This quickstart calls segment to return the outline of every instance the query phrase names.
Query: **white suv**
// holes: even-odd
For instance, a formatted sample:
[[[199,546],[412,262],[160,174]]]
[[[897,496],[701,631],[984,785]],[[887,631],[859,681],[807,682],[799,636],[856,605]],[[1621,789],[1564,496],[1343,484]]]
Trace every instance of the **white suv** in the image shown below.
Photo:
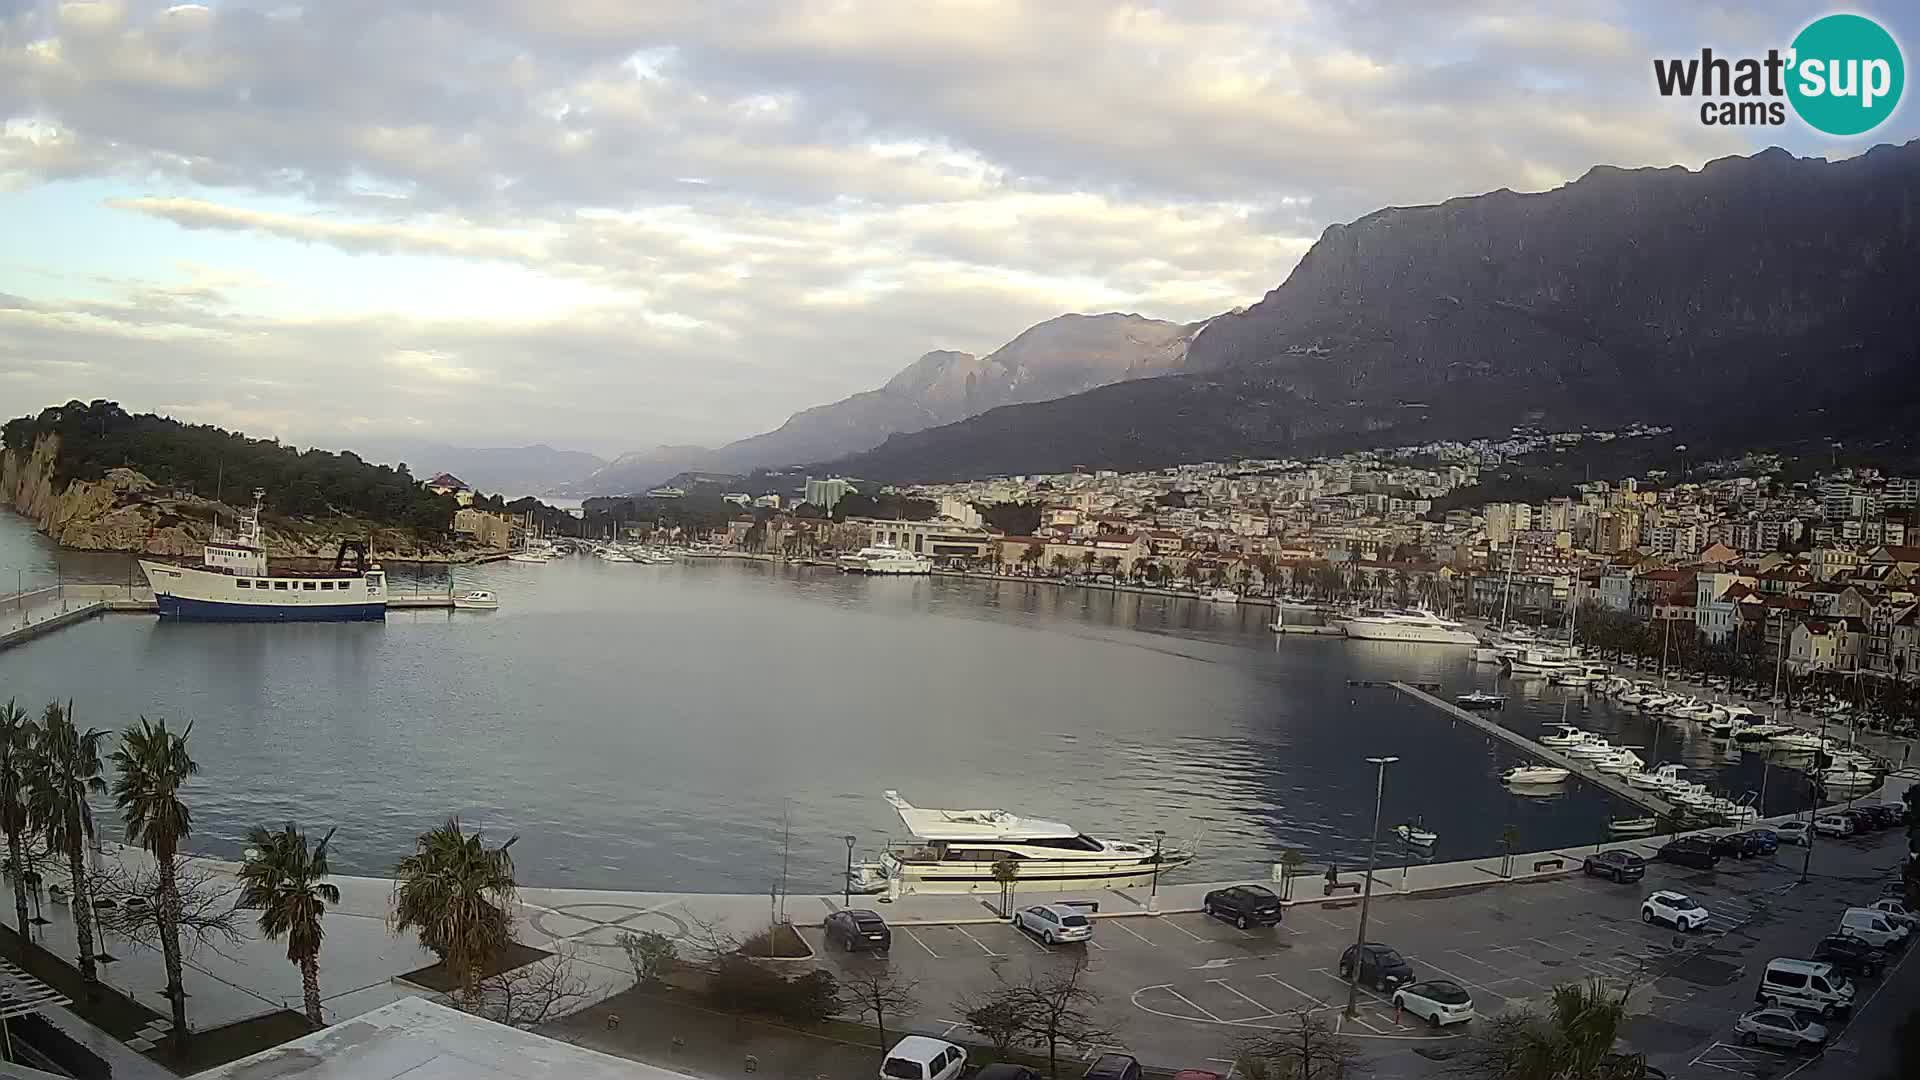
[[[1640,914],[1643,922],[1652,923],[1656,921],[1667,923],[1683,933],[1701,928],[1712,916],[1706,909],[1682,893],[1663,890],[1650,894],[1643,903]]]

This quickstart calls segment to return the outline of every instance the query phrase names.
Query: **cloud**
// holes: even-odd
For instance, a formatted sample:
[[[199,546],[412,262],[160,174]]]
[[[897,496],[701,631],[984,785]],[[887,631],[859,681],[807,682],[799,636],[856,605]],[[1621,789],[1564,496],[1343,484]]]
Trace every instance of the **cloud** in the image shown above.
[[[425,395],[474,440],[524,436],[612,451],[667,441],[716,441],[775,425],[789,412],[873,386],[928,348],[985,351],[1061,310],[1122,309],[1187,321],[1246,303],[1278,284],[1325,226],[1375,209],[1506,187],[1540,190],[1597,164],[1694,164],[1747,146],[1649,97],[1643,58],[1737,14],[1623,10],[1609,4],[1475,4],[1397,0],[1196,0],[1174,4],[993,0],[907,5],[879,1],[351,0],[259,7],[98,1],[0,5],[0,192],[90,185],[103,222],[167,223],[226,279],[176,265],[85,289],[45,285],[0,308],[0,357],[38,373],[6,387],[6,404],[92,380],[75,394],[190,403],[217,399],[180,388],[242,377],[258,400],[220,399],[231,412],[314,433],[413,428],[421,417],[383,399]],[[378,393],[307,372],[352,370]]]

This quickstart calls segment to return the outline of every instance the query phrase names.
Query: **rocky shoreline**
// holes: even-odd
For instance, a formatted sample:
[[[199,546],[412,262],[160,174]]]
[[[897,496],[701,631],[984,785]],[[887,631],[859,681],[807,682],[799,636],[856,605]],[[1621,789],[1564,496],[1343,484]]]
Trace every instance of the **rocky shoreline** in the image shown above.
[[[116,467],[97,481],[73,480],[57,491],[53,472],[58,440],[42,437],[27,454],[11,450],[0,455],[0,504],[33,521],[37,529],[65,550],[121,553],[173,558],[198,558],[218,519],[233,522],[239,514],[235,507],[185,492],[165,490],[137,470]],[[276,560],[332,560],[343,539],[366,542],[374,558],[413,562],[459,564],[497,557],[499,551],[437,537],[420,537],[411,530],[383,527],[354,518],[296,519],[267,516],[262,522],[268,556]]]

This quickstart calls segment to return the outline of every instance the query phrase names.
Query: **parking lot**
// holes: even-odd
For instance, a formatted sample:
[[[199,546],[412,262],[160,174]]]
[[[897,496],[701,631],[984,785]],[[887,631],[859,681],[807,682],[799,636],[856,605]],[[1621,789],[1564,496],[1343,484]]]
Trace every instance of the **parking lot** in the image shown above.
[[[1468,988],[1481,1016],[1546,999],[1553,986],[1592,977],[1635,988],[1626,1039],[1674,1075],[1779,1077],[1795,1060],[1737,1046],[1730,1023],[1751,1004],[1759,969],[1773,956],[1804,955],[1847,905],[1873,899],[1904,847],[1899,829],[1820,847],[1809,884],[1799,885],[1800,849],[1745,861],[1723,859],[1714,872],[1650,865],[1646,882],[1622,885],[1584,876],[1373,901],[1367,938],[1396,947],[1413,965],[1416,979],[1448,978]],[[1357,1017],[1342,1017],[1348,988],[1338,973],[1339,954],[1355,940],[1360,904],[1344,900],[1336,904],[1292,906],[1279,928],[1242,930],[1196,913],[1096,920],[1092,943],[1050,947],[1004,923],[898,926],[889,958],[826,951],[817,930],[807,932],[828,966],[852,970],[885,963],[916,981],[922,1006],[910,1027],[965,1036],[955,999],[1008,979],[1084,961],[1087,983],[1102,996],[1098,1012],[1120,1046],[1153,1063],[1228,1070],[1238,1039],[1295,1025],[1301,1013],[1322,1015],[1358,1041],[1382,1075],[1421,1075],[1434,1072],[1464,1028],[1434,1031],[1415,1018],[1397,1016],[1387,997],[1361,987]],[[1640,903],[1658,887],[1685,891],[1713,914],[1706,928],[1685,935],[1640,921]],[[1016,903],[1064,899],[1099,902],[1094,896],[1016,898]]]

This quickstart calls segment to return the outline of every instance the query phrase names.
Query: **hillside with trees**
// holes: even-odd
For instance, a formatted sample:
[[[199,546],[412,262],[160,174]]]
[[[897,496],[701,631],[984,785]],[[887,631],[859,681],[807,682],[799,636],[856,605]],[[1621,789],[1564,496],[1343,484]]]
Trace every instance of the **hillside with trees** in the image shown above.
[[[4,424],[5,451],[24,458],[48,435],[58,439],[52,467],[55,486],[62,489],[72,481],[98,481],[116,467],[138,471],[159,486],[205,498],[240,503],[254,488],[265,489],[268,511],[294,517],[346,516],[384,525],[440,532],[449,529],[456,506],[454,499],[424,490],[404,466],[370,465],[351,452],[301,451],[272,439],[258,439],[209,425],[191,425],[151,413],[131,414],[110,400],[76,401]]]

